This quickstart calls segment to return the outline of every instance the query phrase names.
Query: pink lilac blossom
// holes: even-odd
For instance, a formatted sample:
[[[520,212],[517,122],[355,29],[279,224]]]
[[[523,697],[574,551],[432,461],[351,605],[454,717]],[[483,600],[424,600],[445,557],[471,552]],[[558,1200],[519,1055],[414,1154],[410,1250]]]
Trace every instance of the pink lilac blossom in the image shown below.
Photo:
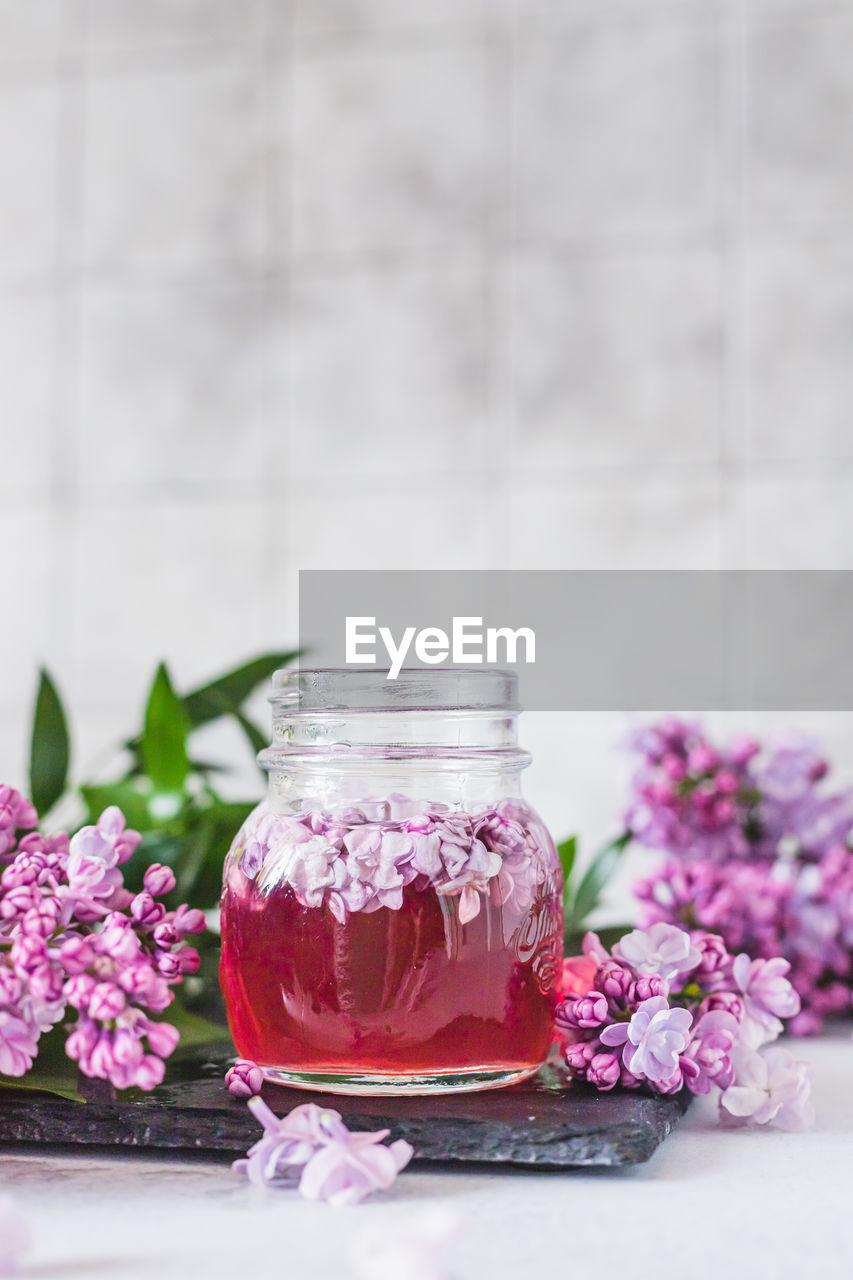
[[[402,1139],[382,1146],[389,1131],[349,1132],[338,1112],[311,1104],[299,1105],[283,1118],[279,1119],[259,1097],[252,1097],[247,1104],[263,1127],[264,1135],[249,1151],[246,1159],[235,1162],[233,1167],[257,1186],[298,1185],[299,1192],[308,1200],[324,1200],[336,1205],[355,1204],[374,1191],[387,1189],[414,1153],[412,1147]]]
[[[198,965],[198,953],[182,939],[204,929],[204,917],[183,907],[172,913],[156,897],[174,888],[173,872],[156,864],[146,871],[144,892],[134,896],[124,888],[121,866],[130,858],[142,837],[127,828],[121,811],[113,807],[68,839],[68,835],[44,836],[34,831],[4,849],[0,886],[0,1073],[20,1077],[32,1067],[42,1036],[71,1011],[77,1015],[65,1039],[66,1053],[85,1075],[108,1080],[114,1087],[152,1089],[163,1079],[166,1059],[177,1045],[178,1030],[159,1018],[174,998],[171,988]],[[33,808],[6,787],[0,789],[3,811],[14,814],[17,827],[37,821]]]
[[[784,744],[765,752],[756,740],[739,739],[723,749],[709,742],[698,726],[669,719],[642,731],[631,742],[641,759],[625,824],[637,840],[668,855],[653,875],[638,882],[635,890],[641,903],[640,924],[669,923],[721,935],[730,953],[745,952],[753,959],[786,958],[791,964],[790,980],[802,1001],[788,1027],[795,1035],[819,1032],[826,1018],[850,1010],[853,969],[853,788],[827,792],[828,763],[814,744],[806,740]]]
[[[15,846],[17,832],[35,827],[38,819],[35,807],[15,790],[7,785],[0,785],[0,855],[4,855]]]
[[[545,837],[521,801],[509,798],[469,813],[442,803],[425,804],[396,794],[383,801],[373,800],[329,810],[305,800],[299,813],[275,813],[264,804],[255,811],[236,838],[231,857],[242,875],[255,881],[263,893],[287,884],[307,907],[327,906],[342,924],[351,911],[400,910],[405,888],[416,881],[431,883],[439,894],[456,902],[459,921],[464,924],[476,918],[485,900],[521,916],[528,910],[546,874]]]
[[[558,1039],[571,1075],[604,1092],[618,1085],[670,1095],[684,1088],[697,1095],[717,1090],[757,1123],[773,1120],[790,1126],[808,1116],[808,1080],[805,1071],[783,1068],[783,1060],[770,1058],[766,1067],[751,1065],[757,1028],[763,1041],[774,1040],[784,1027],[780,1019],[796,1012],[800,1001],[787,977],[787,962],[777,959],[752,961],[744,954],[733,958],[720,938],[700,930],[676,940],[668,925],[665,930],[634,931],[613,946],[620,959],[614,959],[593,933],[584,938],[584,955],[568,961],[571,987],[565,986],[555,1017]],[[658,973],[642,974],[637,967],[651,963],[651,967],[674,971],[668,979]],[[755,1096],[757,1073],[768,1097]],[[749,1097],[731,1090],[740,1087],[753,1089]]]

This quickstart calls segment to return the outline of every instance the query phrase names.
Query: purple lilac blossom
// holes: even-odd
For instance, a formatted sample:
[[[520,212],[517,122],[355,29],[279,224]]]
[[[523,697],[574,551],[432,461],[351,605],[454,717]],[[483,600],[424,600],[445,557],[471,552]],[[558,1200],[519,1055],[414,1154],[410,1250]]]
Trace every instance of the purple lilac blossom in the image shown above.
[[[654,975],[668,982],[688,973],[697,966],[701,958],[699,951],[693,945],[689,934],[682,929],[665,923],[656,923],[646,931],[635,930],[625,935],[614,948],[614,954],[620,959],[626,960],[637,974],[648,976]]]
[[[171,913],[155,897],[174,887],[174,875],[164,867],[154,866],[146,873],[146,889],[134,897],[124,887],[120,867],[131,856],[141,836],[127,828],[122,813],[115,807],[105,810],[96,824],[82,828],[69,840],[66,835],[45,836],[33,831],[5,849],[0,884],[0,1013],[0,1072],[14,1077],[26,1074],[38,1052],[39,1039],[71,1010],[78,1014],[66,1038],[66,1052],[85,1074],[109,1080],[115,1087],[153,1088],[163,1078],[165,1058],[174,1050],[179,1036],[175,1028],[148,1016],[161,1014],[173,998],[171,988],[198,965],[198,953],[182,941],[205,927],[203,915],[182,907]],[[12,813],[17,828],[37,820],[31,806],[8,788],[0,788],[0,803],[5,814]]]
[[[731,1084],[733,1076],[731,1052],[739,1034],[740,1025],[734,1015],[722,1010],[703,1013],[693,1026],[690,1043],[679,1061],[688,1086],[692,1093],[709,1094],[712,1084],[724,1090]]]
[[[781,1127],[803,1127],[811,1117],[807,1071],[789,1058],[756,1055],[753,1046],[756,1028],[764,1039],[774,1039],[782,1029],[782,1019],[798,1009],[797,998],[787,977],[787,963],[779,959],[752,961],[745,955],[732,957],[719,937],[698,930],[680,943],[665,934],[674,954],[697,954],[701,959],[689,973],[680,973],[670,982],[656,974],[640,975],[628,958],[644,964],[654,947],[647,937],[622,939],[613,947],[622,958],[615,962],[594,933],[584,937],[584,956],[568,961],[570,982],[556,1011],[558,1039],[570,1074],[603,1091],[619,1086],[671,1095],[685,1088],[698,1095],[720,1090],[724,1115],[753,1116],[759,1124],[777,1116]]]
[[[742,1039],[755,1047],[775,1039],[783,1029],[782,1018],[791,1018],[800,1011],[801,1001],[786,976],[791,967],[788,961],[778,957],[767,960],[751,960],[745,952],[735,958],[732,966],[733,984],[743,1000]]]
[[[416,880],[429,881],[440,895],[456,900],[458,917],[462,925],[477,917],[486,899],[519,917],[528,911],[547,873],[544,842],[523,802],[509,798],[469,813],[442,803],[426,803],[395,794],[384,800],[369,800],[328,809],[305,799],[299,812],[279,814],[262,805],[253,813],[235,840],[231,857],[239,872],[266,894],[286,883],[306,907],[327,906],[342,924],[351,911],[400,910],[405,888]]]
[[[249,1151],[246,1159],[235,1162],[234,1169],[245,1174],[257,1186],[291,1185],[298,1180],[300,1194],[311,1200],[325,1200],[333,1204],[355,1204],[374,1191],[388,1189],[414,1152],[407,1142],[399,1140],[387,1146],[381,1145],[389,1130],[350,1133],[338,1112],[311,1104],[298,1106],[280,1120],[260,1098],[252,1097],[247,1105],[264,1128],[264,1135]]]
[[[827,791],[828,763],[814,743],[807,740],[792,741],[764,752],[754,739],[737,740],[724,749],[709,743],[698,727],[669,719],[636,735],[632,744],[642,758],[626,823],[636,839],[669,855],[657,871],[637,884],[641,928],[664,921],[721,935],[730,953],[745,952],[753,958],[785,957],[791,964],[790,980],[802,1002],[788,1027],[795,1035],[819,1032],[826,1018],[850,1010],[853,965],[853,788]],[[730,978],[721,972],[717,985],[725,988]]]
[[[679,1066],[679,1057],[688,1047],[692,1015],[687,1009],[670,1007],[666,997],[658,996],[643,1001],[633,1014],[629,1022],[612,1024],[601,1031],[601,1042],[611,1048],[622,1047],[623,1064],[634,1076],[660,1084],[671,1080]]]
[[[374,1133],[352,1133],[343,1141],[333,1141],[319,1150],[306,1165],[299,1184],[300,1193],[308,1200],[323,1200],[336,1205],[357,1204],[368,1195],[378,1190],[387,1190],[411,1158],[414,1149],[404,1140],[398,1140],[386,1146],[381,1141],[389,1132],[385,1130]]]

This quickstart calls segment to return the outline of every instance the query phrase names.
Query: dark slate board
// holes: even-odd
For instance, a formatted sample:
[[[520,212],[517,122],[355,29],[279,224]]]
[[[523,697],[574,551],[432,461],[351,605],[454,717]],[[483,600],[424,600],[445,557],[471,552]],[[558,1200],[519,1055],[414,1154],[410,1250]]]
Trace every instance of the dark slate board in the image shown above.
[[[282,1115],[296,1105],[310,1101],[336,1109],[352,1130],[390,1128],[392,1138],[404,1138],[414,1146],[416,1160],[434,1162],[477,1162],[558,1169],[623,1166],[646,1161],[678,1122],[687,1104],[680,1099],[622,1091],[600,1094],[584,1086],[571,1085],[559,1067],[547,1066],[530,1082],[480,1093],[400,1097],[355,1097],[325,1094],[266,1085],[263,1096],[274,1111]],[[0,1093],[0,1142],[145,1148],[165,1152],[243,1155],[261,1133],[244,1102],[230,1097],[221,1080],[228,1059],[224,1052],[175,1064],[165,1084],[148,1095],[136,1093],[112,1100],[99,1082],[91,1082],[86,1103],[25,1091]]]

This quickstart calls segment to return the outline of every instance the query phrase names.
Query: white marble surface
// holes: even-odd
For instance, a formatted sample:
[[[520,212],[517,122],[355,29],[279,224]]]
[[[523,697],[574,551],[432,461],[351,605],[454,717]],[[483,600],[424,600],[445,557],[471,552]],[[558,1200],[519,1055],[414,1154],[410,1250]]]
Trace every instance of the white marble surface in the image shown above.
[[[12,1193],[31,1227],[33,1242],[22,1269],[23,1277],[111,1280],[126,1277],[270,1278],[344,1280],[355,1276],[350,1259],[358,1237],[377,1229],[406,1230],[421,1216],[441,1207],[459,1218],[459,1238],[446,1272],[454,1280],[536,1280],[543,1275],[626,1274],[633,1280],[690,1276],[690,1280],[820,1276],[824,1280],[851,1276],[853,1255],[849,1186],[853,1100],[849,1084],[853,1050],[848,1033],[798,1048],[813,1066],[818,1117],[815,1131],[803,1135],[719,1130],[713,1108],[700,1100],[648,1165],[619,1173],[577,1174],[419,1171],[402,1175],[393,1191],[356,1209],[335,1209],[302,1201],[295,1192],[255,1192],[224,1164],[151,1159],[138,1156],[51,1155],[13,1151],[0,1154],[0,1191]]]

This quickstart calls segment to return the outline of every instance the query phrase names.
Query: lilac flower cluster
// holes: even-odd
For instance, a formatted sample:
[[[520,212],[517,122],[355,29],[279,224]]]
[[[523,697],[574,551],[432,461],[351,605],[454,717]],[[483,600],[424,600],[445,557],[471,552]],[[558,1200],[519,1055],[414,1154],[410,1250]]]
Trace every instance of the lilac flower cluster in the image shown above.
[[[722,750],[711,743],[698,727],[669,719],[638,733],[632,744],[642,757],[625,823],[637,841],[670,855],[653,875],[639,882],[635,890],[642,903],[641,924],[664,921],[720,933],[730,951],[744,951],[756,958],[785,957],[791,962],[791,980],[803,1003],[789,1027],[795,1035],[819,1032],[826,1017],[850,1009],[853,964],[853,789],[827,791],[823,785],[829,766],[810,742],[781,746],[766,754],[755,739],[740,738]]]
[[[781,958],[751,960],[745,953],[732,957],[720,936],[701,931],[690,932],[665,922],[624,935],[609,954],[594,933],[584,938],[584,956],[566,962],[565,993],[556,1013],[557,1028],[564,1041],[565,1059],[573,1075],[604,1091],[619,1085],[670,1094],[686,1088],[697,1095],[720,1089],[720,1107],[728,1120],[767,1123],[790,1129],[807,1128],[813,1119],[807,1070],[783,1049],[761,1052],[783,1030],[783,1021],[797,1014],[801,1003],[787,976],[789,963]]]
[[[85,1075],[110,1081],[115,1087],[151,1089],[163,1079],[165,1058],[174,1050],[179,1034],[173,1026],[157,1019],[173,1000],[172,987],[198,968],[198,952],[183,941],[206,927],[202,912],[182,906],[171,912],[158,899],[175,888],[174,874],[156,863],[146,870],[143,890],[135,896],[125,889],[121,869],[142,838],[127,827],[119,808],[107,808],[94,826],[85,826],[73,836],[20,832],[37,824],[35,808],[7,786],[0,789],[0,1073],[18,1078],[31,1069],[42,1036],[73,1010],[77,1014],[65,1042],[66,1052]]]
[[[264,1128],[264,1136],[250,1148],[246,1158],[235,1162],[234,1169],[245,1174],[257,1186],[298,1185],[299,1192],[308,1200],[324,1200],[336,1205],[355,1204],[374,1191],[387,1189],[412,1157],[413,1149],[406,1141],[398,1140],[386,1146],[382,1144],[389,1131],[349,1132],[338,1112],[311,1104],[297,1106],[283,1118],[279,1119],[259,1097],[252,1097],[247,1105]]]
[[[439,894],[457,899],[460,923],[476,918],[486,895],[495,904],[522,914],[528,909],[547,872],[542,842],[545,838],[521,801],[509,798],[469,813],[442,803],[421,804],[400,795],[329,810],[306,801],[298,814],[277,813],[264,804],[258,808],[238,835],[230,857],[245,878],[255,881],[258,891],[265,894],[287,884],[307,907],[327,906],[342,924],[350,912],[401,908],[404,888],[420,879],[422,885],[431,884]]]

